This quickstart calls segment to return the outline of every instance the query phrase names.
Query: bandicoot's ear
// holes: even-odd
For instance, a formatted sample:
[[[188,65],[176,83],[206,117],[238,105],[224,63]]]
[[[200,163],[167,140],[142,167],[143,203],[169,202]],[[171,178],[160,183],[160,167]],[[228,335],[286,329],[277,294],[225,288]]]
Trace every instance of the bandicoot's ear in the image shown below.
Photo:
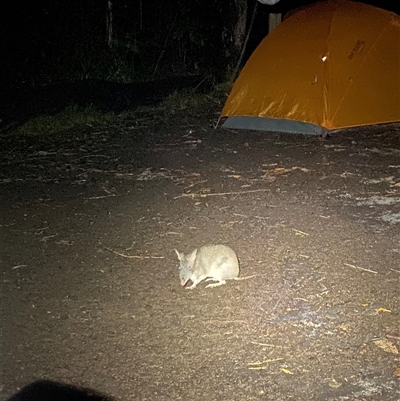
[[[179,252],[175,249],[174,250],[177,255],[179,260],[181,260],[181,256]]]

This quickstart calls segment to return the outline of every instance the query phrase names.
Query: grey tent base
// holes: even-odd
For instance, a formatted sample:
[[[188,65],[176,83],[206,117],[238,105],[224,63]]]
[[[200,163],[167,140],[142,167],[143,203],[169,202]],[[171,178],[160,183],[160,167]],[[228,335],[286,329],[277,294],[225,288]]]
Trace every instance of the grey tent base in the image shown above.
[[[326,137],[328,133],[327,129],[323,127],[310,123],[291,120],[283,119],[277,119],[260,117],[242,116],[231,116],[233,117],[222,118],[219,125],[223,128],[238,129],[257,130],[273,132],[279,132],[299,134],[316,135]]]

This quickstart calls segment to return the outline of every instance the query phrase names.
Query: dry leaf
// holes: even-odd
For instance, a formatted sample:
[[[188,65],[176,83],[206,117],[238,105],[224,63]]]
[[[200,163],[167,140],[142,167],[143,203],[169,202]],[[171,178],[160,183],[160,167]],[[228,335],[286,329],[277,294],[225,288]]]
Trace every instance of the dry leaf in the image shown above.
[[[400,367],[398,368],[396,368],[393,373],[394,376],[399,377],[400,377]]]
[[[280,167],[275,168],[273,171],[269,172],[272,174],[283,174],[291,171],[291,169]]]
[[[381,307],[379,308],[377,308],[375,309],[376,313],[391,313],[391,310]]]
[[[377,346],[385,351],[396,355],[400,353],[399,352],[396,346],[391,342],[387,340],[376,340],[378,341],[374,341],[374,342]]]
[[[329,386],[333,388],[337,388],[341,387],[342,383],[337,382],[335,379],[333,379],[329,382]]]

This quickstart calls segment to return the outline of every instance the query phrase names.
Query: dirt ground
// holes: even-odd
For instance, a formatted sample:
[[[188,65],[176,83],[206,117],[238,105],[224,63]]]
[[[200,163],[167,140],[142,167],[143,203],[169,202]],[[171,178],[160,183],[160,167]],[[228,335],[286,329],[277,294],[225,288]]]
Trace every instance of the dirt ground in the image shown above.
[[[400,125],[393,125],[338,132],[326,141],[318,137],[212,129],[219,108],[214,105],[211,111],[167,113],[164,109],[120,115],[115,121],[50,138],[2,137],[0,182],[1,220],[1,373],[0,400],[6,400],[26,385],[42,379],[35,397],[18,399],[40,400],[74,399],[66,388],[54,397],[54,383],[64,383],[83,390],[107,400],[204,400],[345,401],[400,400]],[[203,281],[193,291],[180,287],[175,249],[183,252],[208,243],[228,244],[239,254],[242,276],[256,276],[207,290]]]

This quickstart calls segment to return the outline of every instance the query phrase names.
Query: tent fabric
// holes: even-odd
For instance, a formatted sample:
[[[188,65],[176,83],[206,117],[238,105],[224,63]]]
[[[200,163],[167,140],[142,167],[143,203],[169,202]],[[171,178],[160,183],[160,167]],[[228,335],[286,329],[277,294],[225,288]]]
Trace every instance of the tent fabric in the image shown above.
[[[359,126],[400,121],[400,17],[396,14],[359,2],[342,0],[320,2],[303,8],[292,14],[268,35],[260,44],[249,59],[235,82],[221,114],[218,125],[227,128],[247,129],[312,134],[322,134],[330,130]]]

